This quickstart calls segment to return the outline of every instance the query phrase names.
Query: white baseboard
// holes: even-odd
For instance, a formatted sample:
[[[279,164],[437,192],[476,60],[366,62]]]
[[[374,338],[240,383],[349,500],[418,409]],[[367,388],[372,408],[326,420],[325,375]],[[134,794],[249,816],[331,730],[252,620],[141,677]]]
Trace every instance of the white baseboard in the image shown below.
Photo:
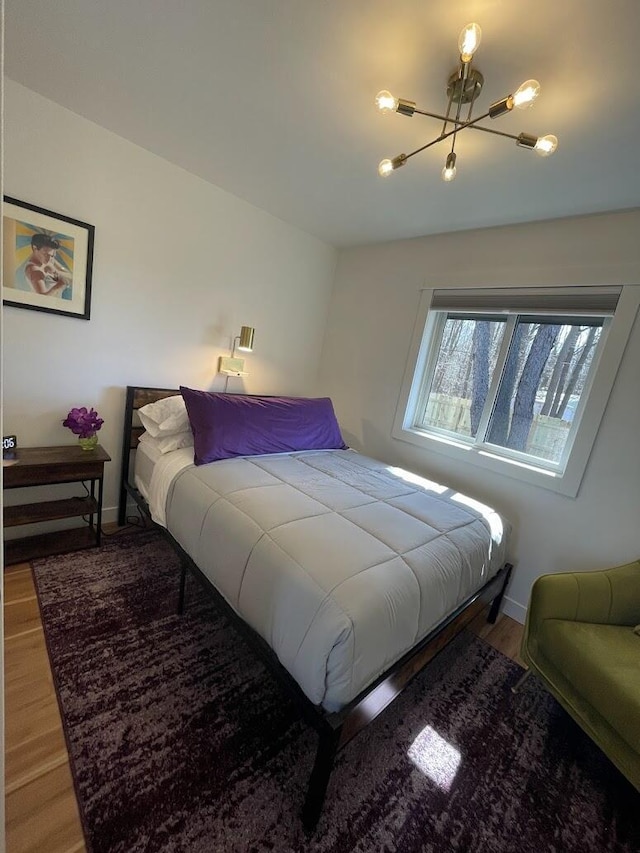
[[[118,515],[119,509],[117,505],[113,507],[103,507],[102,518],[103,524],[108,523],[116,523],[118,519]],[[132,501],[127,503],[126,510],[126,518],[133,516],[138,516],[139,509],[135,502]]]
[[[111,507],[107,507],[103,506],[102,513],[102,520],[103,524],[106,523],[116,522],[118,514],[118,506]]]
[[[513,599],[505,595],[503,599],[502,607],[501,608],[502,612],[509,616],[521,624],[524,624],[526,618],[527,608]]]

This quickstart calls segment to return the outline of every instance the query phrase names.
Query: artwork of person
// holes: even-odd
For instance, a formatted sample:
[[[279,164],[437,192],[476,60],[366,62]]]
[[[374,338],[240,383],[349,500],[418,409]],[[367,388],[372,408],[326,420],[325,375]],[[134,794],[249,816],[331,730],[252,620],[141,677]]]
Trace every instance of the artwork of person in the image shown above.
[[[31,239],[31,247],[32,253],[25,266],[24,273],[27,280],[36,293],[46,295],[55,295],[70,299],[72,275],[56,258],[57,251],[60,247],[59,241],[45,233],[35,233]]]

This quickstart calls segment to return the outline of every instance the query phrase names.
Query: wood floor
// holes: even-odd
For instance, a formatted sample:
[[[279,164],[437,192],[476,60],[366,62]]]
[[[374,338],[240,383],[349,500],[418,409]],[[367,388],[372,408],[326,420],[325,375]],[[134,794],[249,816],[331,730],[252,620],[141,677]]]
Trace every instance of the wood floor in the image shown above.
[[[77,853],[85,848],[63,731],[49,663],[30,564],[19,564],[6,568],[4,580],[5,594],[4,617],[5,643],[5,777],[6,845],[7,853]]]
[[[86,851],[57,701],[51,673],[30,564],[18,564],[5,570],[5,677],[6,853],[78,853]],[[482,614],[470,625],[472,630],[504,654],[521,663],[518,656],[523,626],[508,617],[501,615],[495,625],[489,625]]]

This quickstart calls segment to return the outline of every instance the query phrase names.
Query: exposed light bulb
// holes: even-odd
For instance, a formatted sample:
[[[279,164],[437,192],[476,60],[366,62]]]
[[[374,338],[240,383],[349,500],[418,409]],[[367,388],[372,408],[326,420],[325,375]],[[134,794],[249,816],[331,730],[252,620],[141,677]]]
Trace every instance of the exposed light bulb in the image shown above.
[[[480,26],[475,23],[469,23],[462,30],[459,37],[458,43],[461,59],[465,63],[470,61],[480,44],[482,33]]]
[[[540,93],[541,87],[537,80],[531,79],[524,82],[516,91],[512,96],[513,105],[515,108],[524,109],[530,107],[536,99]]]
[[[389,175],[393,171],[404,165],[408,159],[406,154],[402,153],[391,159],[385,159],[381,161],[378,167],[378,172],[380,176],[385,177]]]
[[[447,156],[447,158],[445,166],[442,170],[441,176],[443,181],[449,182],[453,181],[456,175],[456,154],[452,152]]]
[[[558,145],[558,140],[556,136],[552,134],[550,134],[538,138],[534,147],[534,149],[539,156],[549,156],[554,153]]]
[[[376,104],[379,110],[384,113],[385,112],[396,111],[398,107],[398,99],[393,96],[388,90],[382,90],[377,95],[375,99]]]

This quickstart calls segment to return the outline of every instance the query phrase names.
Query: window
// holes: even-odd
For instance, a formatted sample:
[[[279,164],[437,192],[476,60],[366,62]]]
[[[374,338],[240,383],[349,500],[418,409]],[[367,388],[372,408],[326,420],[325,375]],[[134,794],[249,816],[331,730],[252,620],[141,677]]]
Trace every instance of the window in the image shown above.
[[[476,444],[487,444],[512,456],[530,457],[543,466],[554,468],[562,464],[577,427],[577,411],[587,389],[601,336],[604,319],[524,316],[515,315],[507,319],[442,312],[438,318],[432,346],[434,368],[426,375],[415,424],[419,428],[449,434]]]
[[[411,358],[393,435],[573,496],[577,491],[624,347],[619,337],[626,332],[618,327],[612,349],[608,345],[622,288],[579,288],[516,291],[484,290],[427,291],[426,322],[419,323],[419,351]],[[633,292],[627,301],[626,343],[638,302],[638,288],[626,288]]]

